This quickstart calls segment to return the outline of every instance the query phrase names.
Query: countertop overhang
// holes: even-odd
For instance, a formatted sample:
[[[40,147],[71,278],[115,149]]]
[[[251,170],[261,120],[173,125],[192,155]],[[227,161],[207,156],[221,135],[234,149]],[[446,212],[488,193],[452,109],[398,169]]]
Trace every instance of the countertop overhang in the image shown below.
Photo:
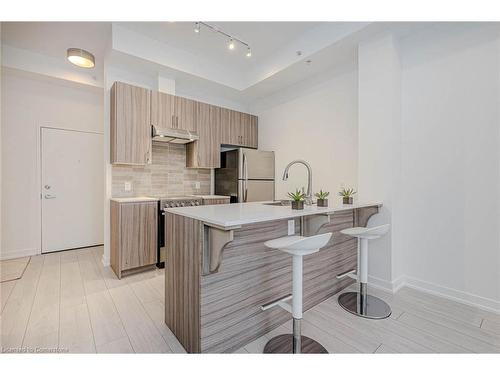
[[[276,206],[265,204],[271,202],[252,202],[248,203],[239,203],[215,205],[188,207],[170,208],[166,209],[167,212],[187,217],[201,221],[209,225],[213,225],[225,229],[229,229],[248,224],[316,215],[332,214],[336,212],[357,209],[367,207],[381,207],[383,203],[377,202],[362,202],[349,205],[338,204],[327,207],[319,207],[315,205],[309,206],[305,206],[303,210],[292,210],[290,206]]]

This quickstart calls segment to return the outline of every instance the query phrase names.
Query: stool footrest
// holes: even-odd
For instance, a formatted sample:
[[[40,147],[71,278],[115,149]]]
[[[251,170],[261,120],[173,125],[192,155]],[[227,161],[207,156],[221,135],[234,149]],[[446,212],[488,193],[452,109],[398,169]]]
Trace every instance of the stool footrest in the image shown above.
[[[358,277],[355,272],[357,271],[355,269],[351,269],[353,270],[346,271],[337,275],[336,278],[339,279],[346,277],[349,277],[355,280],[358,280]]]
[[[288,295],[281,297],[261,306],[261,310],[264,311],[276,306],[280,306],[281,307],[289,312],[291,312],[291,306],[287,303],[285,302],[292,299],[292,294],[288,294]]]

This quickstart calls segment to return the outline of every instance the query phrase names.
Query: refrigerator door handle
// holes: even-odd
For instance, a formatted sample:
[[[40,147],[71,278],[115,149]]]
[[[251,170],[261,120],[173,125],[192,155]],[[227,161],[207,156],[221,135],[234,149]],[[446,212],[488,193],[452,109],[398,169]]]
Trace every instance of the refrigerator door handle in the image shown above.
[[[248,171],[247,158],[244,152],[243,155],[243,174],[244,178],[243,195],[243,202],[247,202],[248,184]]]

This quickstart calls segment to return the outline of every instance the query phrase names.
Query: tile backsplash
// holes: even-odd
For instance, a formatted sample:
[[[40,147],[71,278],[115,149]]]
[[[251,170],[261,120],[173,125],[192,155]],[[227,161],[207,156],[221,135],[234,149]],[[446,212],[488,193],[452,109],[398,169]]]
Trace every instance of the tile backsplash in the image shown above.
[[[206,169],[188,169],[185,167],[186,163],[186,158],[185,145],[180,144],[162,143],[153,143],[152,154],[152,164],[144,166],[126,166],[116,165],[112,166],[112,197],[119,197],[148,196],[179,196],[195,194],[210,194],[210,170]],[[125,182],[131,182],[131,191],[125,191]],[[199,182],[200,188],[196,190],[196,182]]]

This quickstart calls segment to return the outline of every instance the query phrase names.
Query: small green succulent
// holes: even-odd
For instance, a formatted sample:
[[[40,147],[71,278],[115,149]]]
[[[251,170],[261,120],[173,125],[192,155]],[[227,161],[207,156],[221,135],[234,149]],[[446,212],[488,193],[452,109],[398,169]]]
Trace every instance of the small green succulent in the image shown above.
[[[315,194],[315,195],[318,199],[322,199],[322,200],[326,199],[329,195],[330,193],[327,191],[323,192],[321,189],[320,191]]]
[[[339,195],[345,198],[349,198],[353,196],[357,192],[352,188],[347,188],[349,189],[343,188],[339,193]]]
[[[298,189],[293,193],[292,192],[288,192],[288,195],[292,200],[297,202],[302,201],[305,199],[305,193],[302,191]]]

